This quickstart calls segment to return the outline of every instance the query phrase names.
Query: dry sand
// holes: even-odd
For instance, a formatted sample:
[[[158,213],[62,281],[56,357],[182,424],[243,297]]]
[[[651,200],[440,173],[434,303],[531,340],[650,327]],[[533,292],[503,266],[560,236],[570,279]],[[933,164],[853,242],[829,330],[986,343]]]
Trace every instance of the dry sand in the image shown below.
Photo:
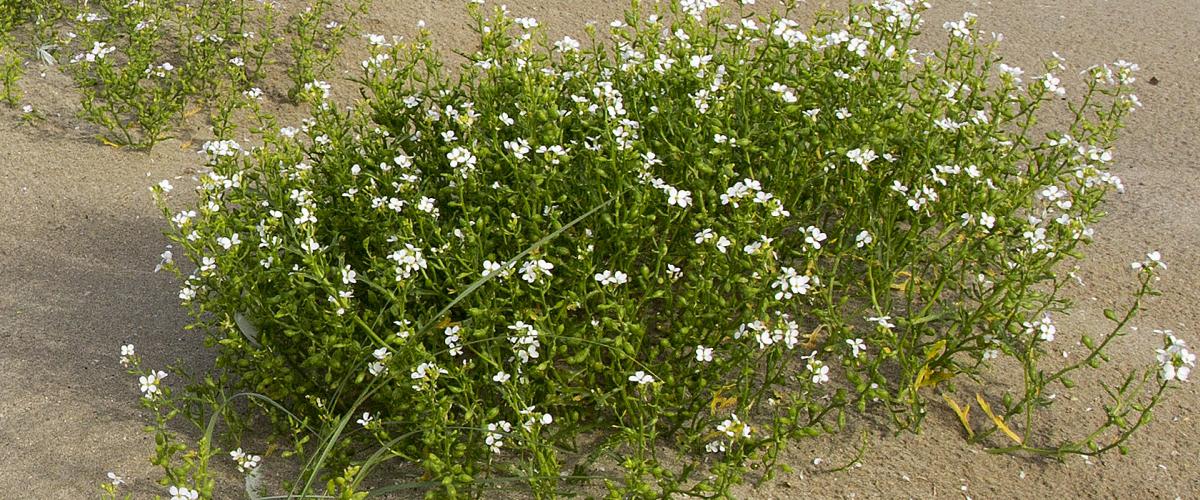
[[[95,495],[108,470],[124,475],[138,498],[161,492],[147,458],[154,444],[141,430],[149,418],[138,406],[135,384],[116,363],[119,345],[132,341],[150,367],[181,359],[194,369],[210,363],[198,333],[182,330],[188,320],[174,297],[178,287],[171,276],[151,272],[166,242],[147,188],[163,178],[185,185],[199,163],[193,143],[169,140],[149,154],[118,150],[96,143],[93,129],[72,116],[78,103],[66,77],[53,68],[40,77],[35,66],[23,82],[28,101],[49,118],[34,126],[19,124],[18,111],[0,110],[0,498],[75,498]],[[1136,323],[1142,332],[1126,338],[1114,351],[1114,364],[1098,372],[1111,377],[1117,367],[1149,363],[1160,340],[1150,328],[1170,328],[1194,344],[1200,344],[1200,294],[1191,276],[1200,276],[1200,206],[1195,201],[1200,133],[1200,2],[1193,0],[1021,0],[985,2],[941,0],[927,16],[931,30],[965,10],[979,14],[983,28],[1007,35],[1002,52],[1017,64],[1030,69],[1056,49],[1075,68],[1123,58],[1143,66],[1139,94],[1146,107],[1133,115],[1117,147],[1118,172],[1129,191],[1112,199],[1080,275],[1085,284],[1068,291],[1079,302],[1074,316],[1060,319],[1064,351],[1082,351],[1071,336],[1105,327],[1100,311],[1133,285],[1128,263],[1150,249],[1160,249],[1170,266],[1161,284],[1164,293]],[[964,442],[949,410],[933,403],[923,434],[894,436],[860,423],[838,436],[797,443],[785,460],[796,470],[759,489],[739,489],[741,497],[1031,498],[1200,497],[1200,447],[1193,439],[1200,423],[1193,409],[1200,400],[1195,384],[1172,392],[1152,423],[1131,441],[1132,454],[1060,463],[991,454]],[[409,34],[416,19],[425,19],[445,47],[470,47],[471,40],[461,2],[377,0],[367,31]],[[584,21],[615,19],[623,0],[509,0],[513,13],[536,17],[556,33],[575,31]],[[1102,392],[1093,384],[1079,390],[1043,423],[1050,436],[1069,436],[1096,417]],[[862,428],[873,436],[861,467],[842,472],[824,472],[853,457]]]

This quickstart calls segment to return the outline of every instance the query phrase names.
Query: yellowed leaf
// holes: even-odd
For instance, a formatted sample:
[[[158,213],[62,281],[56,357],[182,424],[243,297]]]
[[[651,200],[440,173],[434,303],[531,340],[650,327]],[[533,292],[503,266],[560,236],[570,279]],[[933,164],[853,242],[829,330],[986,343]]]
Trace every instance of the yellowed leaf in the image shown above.
[[[815,329],[806,336],[806,341],[804,345],[804,349],[810,350],[814,349],[818,346],[819,336],[823,329],[824,325],[818,325]]]
[[[969,422],[970,405],[968,405],[964,408],[959,406],[954,400],[944,393],[942,393],[943,398],[958,417],[966,432],[969,438],[973,438],[974,434]]]
[[[988,404],[978,392],[976,395],[976,399],[980,406],[982,411],[988,416],[997,427],[1011,439],[1018,444],[1023,444],[1021,437],[1011,430],[999,416],[995,415]]]

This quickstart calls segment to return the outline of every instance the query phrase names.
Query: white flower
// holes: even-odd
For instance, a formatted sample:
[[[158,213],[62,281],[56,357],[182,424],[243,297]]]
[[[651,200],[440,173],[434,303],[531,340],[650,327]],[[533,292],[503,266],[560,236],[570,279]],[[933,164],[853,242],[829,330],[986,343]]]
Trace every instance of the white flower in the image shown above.
[[[198,270],[202,273],[213,271],[218,267],[214,258],[209,256],[204,256],[201,260],[201,264]]]
[[[168,491],[171,496],[170,500],[198,500],[200,494],[196,491],[185,487],[177,486],[171,486]]]
[[[868,170],[868,165],[879,157],[873,150],[869,149],[856,148],[846,152],[846,156],[851,162],[860,166],[864,171]]]
[[[375,418],[368,412],[364,412],[361,417],[356,420],[356,423],[366,428]]]
[[[855,239],[855,243],[857,248],[862,248],[869,245],[873,242],[873,237],[868,231],[864,230],[857,234]]]
[[[812,383],[818,384],[830,381],[829,372],[829,367],[819,360],[809,358],[806,367],[810,373]]]
[[[640,370],[631,375],[628,378],[629,381],[634,382],[640,385],[651,384],[656,380],[651,375]]]
[[[1156,357],[1160,365],[1160,376],[1164,382],[1175,380],[1186,383],[1190,374],[1190,369],[1195,366],[1196,356],[1187,349],[1184,341],[1175,337],[1169,330],[1162,331],[1166,336],[1165,340],[1167,344],[1165,348],[1156,350]]]
[[[156,371],[144,376],[139,377],[140,390],[144,395],[144,397],[151,398],[162,392],[159,386],[161,382],[168,374],[162,371]]]
[[[377,377],[384,374],[388,371],[387,367],[382,362],[378,361],[373,361],[368,364],[368,372],[373,376]]]
[[[571,52],[579,50],[581,46],[579,41],[576,40],[569,36],[565,36],[554,44],[557,50],[561,52]]]
[[[414,273],[427,268],[427,260],[424,258],[422,249],[416,247],[410,244],[406,243],[404,248],[395,251],[387,257],[396,262],[396,281],[401,281],[409,278]]]
[[[1161,255],[1159,251],[1153,251],[1146,254],[1147,260],[1139,262],[1135,262],[1130,265],[1134,269],[1140,269],[1144,268],[1151,269],[1156,267],[1165,269],[1167,267],[1166,263],[1161,260]]]
[[[1062,88],[1060,79],[1049,73],[1045,74],[1041,79],[1046,90],[1060,97],[1064,97],[1066,94],[1066,90],[1063,86]]]
[[[439,212],[436,206],[436,200],[432,198],[428,197],[422,196],[417,205],[418,210],[431,214],[437,219]]]
[[[687,14],[698,20],[700,20],[706,11],[719,6],[719,0],[681,0],[679,4],[680,8]]]
[[[748,254],[753,255],[760,253],[762,249],[770,245],[775,240],[764,235],[760,235],[760,239],[744,246],[743,251]]]
[[[341,272],[342,276],[342,281],[344,285],[349,285],[357,283],[357,272],[352,269],[350,265],[345,265]]]
[[[451,167],[459,169],[462,177],[466,178],[468,173],[474,169],[477,159],[470,151],[463,147],[456,147],[445,155],[450,162]]]
[[[853,339],[846,339],[846,343],[849,345],[852,352],[852,356],[856,358],[860,356],[860,354],[866,350],[866,345],[863,339],[859,338]]]
[[[239,471],[244,473],[257,468],[261,460],[261,456],[244,453],[241,447],[235,450],[230,452],[231,459],[237,463],[237,467]]]
[[[131,359],[135,354],[134,344],[123,344],[120,349],[120,357],[119,361],[122,366],[128,367],[131,361]]]
[[[811,279],[808,275],[799,275],[793,267],[784,267],[781,274],[771,286],[772,289],[778,288],[780,291],[775,294],[776,300],[792,299],[794,295],[806,295],[811,287],[810,283]]]
[[[493,381],[503,384],[504,383],[511,379],[511,375],[502,370],[495,374],[492,378]]]
[[[970,32],[967,19],[957,21],[948,21],[943,24],[943,28],[950,32],[951,36],[965,39],[970,37]]]
[[[158,183],[158,187],[165,193],[170,193],[173,189],[173,187],[169,180],[164,179]]]
[[[487,432],[485,435],[485,442],[489,447],[493,453],[500,453],[503,446],[504,433],[510,433],[512,428],[510,423],[502,420],[495,423],[489,423],[487,427]]]
[[[606,270],[602,272],[594,274],[594,279],[602,285],[607,286],[624,284],[628,282],[628,276],[624,273],[620,271],[614,271]]]
[[[158,272],[168,265],[173,263],[173,253],[169,250],[165,250],[160,256],[160,262],[155,266],[154,272]]]
[[[1014,83],[1019,84],[1021,83],[1021,76],[1024,75],[1024,70],[1018,67],[1011,66],[1001,63],[998,67],[1001,72],[1006,75],[1013,79]]]
[[[300,217],[293,218],[293,223],[297,225],[302,225],[308,223],[316,223],[318,219],[315,216],[307,206],[300,207],[301,213]]]
[[[712,359],[713,348],[701,345],[697,345],[695,352],[695,357],[697,361],[704,362],[711,362],[713,358]]]
[[[780,95],[780,97],[784,102],[789,104],[798,102],[798,98],[795,93],[794,89],[784,84],[777,82],[771,84],[768,89]]]
[[[522,160],[527,158],[527,154],[531,151],[530,145],[526,139],[519,138],[514,141],[504,141],[502,146],[512,152],[514,156]]]
[[[847,45],[847,50],[858,55],[860,57],[866,57],[867,53],[868,45],[867,41],[859,38],[852,38]]]
[[[979,220],[979,224],[989,229],[993,229],[997,218],[985,212],[981,212],[980,215]]]
[[[229,237],[221,237],[217,238],[217,242],[223,249],[228,250],[233,247],[241,243],[240,236],[238,233],[234,233]]]
[[[684,209],[692,203],[691,192],[686,190],[678,190],[673,187],[667,186],[666,192],[668,196],[668,206],[676,205]]]
[[[521,266],[520,271],[522,275],[522,279],[531,284],[536,282],[541,275],[551,276],[554,265],[544,260],[539,259],[535,261],[527,261]]]
[[[738,437],[747,438],[750,436],[751,432],[750,426],[742,422],[736,414],[731,414],[731,418],[725,420],[717,426],[717,431],[722,433],[729,437],[734,438]]]
[[[461,330],[461,326],[456,325],[445,328],[444,333],[444,342],[447,346],[448,352],[451,356],[457,356],[462,355],[463,351],[460,337],[458,334]]]
[[[1023,323],[1026,335],[1031,335],[1036,333],[1039,340],[1046,342],[1052,342],[1055,338],[1056,328],[1053,324],[1049,314],[1045,314],[1041,319],[1036,321]]]
[[[866,319],[867,321],[877,323],[881,327],[887,330],[895,329],[895,324],[891,323],[891,319],[892,319],[890,315],[883,315],[885,316],[873,317],[867,317]]]
[[[496,275],[499,278],[506,278],[512,274],[512,266],[506,267],[500,262],[494,262],[490,260],[485,260],[483,263],[483,269],[480,274],[484,277]]]
[[[711,228],[706,228],[696,233],[694,237],[694,241],[696,244],[700,244],[710,240],[716,238],[716,234],[714,232]]]
[[[125,479],[112,472],[108,472],[107,475],[110,484],[114,486],[118,486],[125,483]]]
[[[103,42],[95,41],[91,50],[91,51],[85,54],[79,54],[72,58],[72,62],[77,62],[81,61],[92,62],[102,59],[116,50],[116,47],[110,46]]]
[[[720,236],[718,240],[715,245],[718,251],[722,253],[726,253],[727,249],[732,243],[729,239],[724,236]]]
[[[304,84],[303,89],[306,92],[311,91],[315,89],[320,91],[322,99],[328,99],[330,95],[331,85],[324,81],[315,80]]]
[[[447,370],[437,367],[435,364],[426,362],[419,365],[410,373],[410,378],[415,381],[425,380],[430,378],[430,375],[447,374]],[[422,390],[421,385],[412,385],[413,389],[418,391]]]
[[[241,146],[236,141],[228,140],[220,140],[218,141],[209,141],[204,143],[200,152],[205,153],[211,158],[222,157],[230,157],[238,155],[242,150]]]
[[[387,38],[383,35],[371,34],[364,35],[367,39],[369,45],[376,46],[387,46]]]
[[[724,442],[718,440],[707,443],[705,447],[706,451],[710,453],[720,453],[726,451],[726,446]]]
[[[822,246],[821,242],[825,241],[828,236],[815,226],[810,226],[805,229],[805,242],[815,249],[819,250]]]
[[[512,325],[508,326],[508,329],[517,333],[516,335],[508,337],[508,341],[512,344],[515,353],[522,363],[529,363],[531,360],[539,358],[539,354],[538,350],[541,344],[538,338],[539,333],[533,326],[522,321],[518,321]]]
[[[308,253],[314,253],[321,248],[320,244],[310,237],[305,242],[301,243],[301,249]]]

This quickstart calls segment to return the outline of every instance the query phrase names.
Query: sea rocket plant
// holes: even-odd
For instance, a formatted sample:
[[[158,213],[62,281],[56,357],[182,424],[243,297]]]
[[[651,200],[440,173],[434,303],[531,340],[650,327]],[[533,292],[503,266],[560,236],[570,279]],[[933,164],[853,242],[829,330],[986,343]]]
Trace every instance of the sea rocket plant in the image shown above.
[[[1130,92],[1132,64],[1091,67],[1082,85],[1048,74],[1022,83],[1023,69],[1000,65],[995,42],[978,33],[973,15],[946,24],[948,49],[923,55],[910,46],[922,23],[922,3],[894,0],[860,4],[804,30],[788,10],[763,16],[713,1],[672,2],[647,12],[636,9],[587,42],[545,40],[535,19],[471,7],[482,45],[457,72],[446,72],[426,33],[406,45],[370,37],[360,79],[364,98],[349,108],[334,102],[322,86],[309,86],[312,116],[295,126],[265,128],[254,148],[212,143],[195,207],[176,213],[164,188],[157,189],[178,253],[197,265],[194,272],[171,263],[184,280],[180,297],[221,347],[218,363],[245,386],[314,421],[361,424],[328,448],[337,466],[359,463],[351,451],[371,442],[384,456],[418,463],[450,496],[474,487],[475,476],[516,466],[538,493],[552,495],[568,459],[565,453],[585,430],[601,437],[599,456],[618,458],[624,477],[616,495],[726,494],[753,460],[769,468],[790,440],[836,430],[839,413],[881,406],[901,430],[920,426],[930,394],[956,375],[978,376],[1000,355],[1022,364],[1026,391],[985,410],[1000,423],[975,434],[981,440],[1016,432],[1002,423],[1026,417],[1016,452],[1091,453],[1078,442],[1043,448],[1029,444],[1032,411],[1050,405],[1042,389],[1081,368],[1099,364],[1110,341],[1124,334],[1122,321],[1069,370],[1043,378],[1046,346],[1067,335],[1052,322],[1065,307],[1057,294],[1069,277],[1055,272],[1089,243],[1103,197],[1123,186],[1110,171],[1115,132],[1136,103]],[[1158,355],[1159,391],[1141,408],[1152,408],[1168,382],[1186,379],[1195,357],[1174,339]],[[1074,120],[1040,140],[1031,127],[1070,85]],[[663,442],[676,443],[696,460],[681,470],[668,470],[655,450]],[[1159,268],[1155,257],[1140,266],[1134,314]],[[1115,395],[1122,404],[1146,400],[1147,386],[1132,385]],[[1135,428],[1114,412],[1119,445]]]

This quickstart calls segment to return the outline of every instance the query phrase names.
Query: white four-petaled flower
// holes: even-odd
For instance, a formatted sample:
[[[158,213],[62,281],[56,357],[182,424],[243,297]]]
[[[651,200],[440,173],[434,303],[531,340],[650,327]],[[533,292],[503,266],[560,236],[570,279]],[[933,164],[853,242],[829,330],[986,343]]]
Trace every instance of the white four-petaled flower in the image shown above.
[[[1190,374],[1190,370],[1195,366],[1196,356],[1186,348],[1186,344],[1183,340],[1176,338],[1170,330],[1161,331],[1165,336],[1166,347],[1156,350],[1156,358],[1160,365],[1160,376],[1163,381],[1175,381],[1186,382]]]
[[[603,286],[618,285],[624,284],[628,282],[628,277],[626,273],[619,271],[604,270],[603,272],[594,274],[594,279]]]
[[[159,386],[161,382],[168,374],[162,371],[156,371],[139,377],[140,390],[144,395],[144,397],[151,398],[161,393],[162,392]]]
[[[178,486],[171,486],[167,492],[172,495],[170,500],[198,500],[199,496],[198,491],[186,487]]]
[[[650,384],[654,382],[655,380],[653,376],[644,371],[640,370],[633,374],[628,377],[628,381],[634,382],[640,385]]]

